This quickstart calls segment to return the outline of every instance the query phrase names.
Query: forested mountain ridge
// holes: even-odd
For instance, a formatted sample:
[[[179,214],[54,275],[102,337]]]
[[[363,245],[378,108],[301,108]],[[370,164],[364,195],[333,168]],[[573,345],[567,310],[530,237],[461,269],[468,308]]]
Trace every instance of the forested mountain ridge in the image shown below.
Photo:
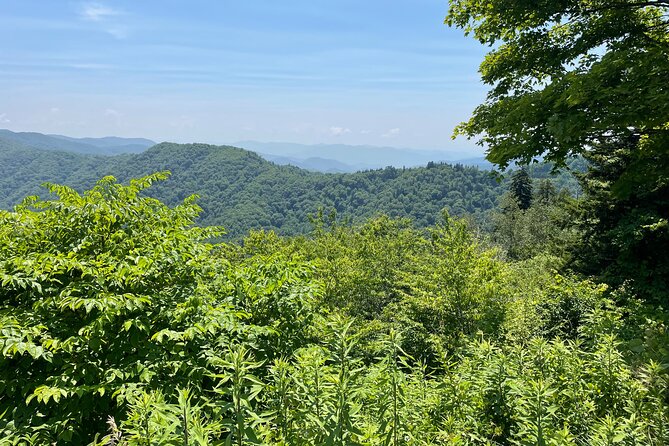
[[[123,138],[119,137],[85,138],[76,138],[60,135],[50,135],[34,132],[15,132],[5,129],[0,129],[0,140],[8,144],[19,144],[43,150],[62,151],[93,155],[116,155],[126,153],[139,153],[156,144],[155,142],[144,138]]]
[[[18,203],[27,195],[45,194],[46,190],[40,186],[46,182],[65,182],[75,188],[79,189],[91,183],[97,175],[104,170],[104,165],[110,161],[118,162],[118,158],[88,155],[64,151],[50,151],[38,149],[17,141],[9,141],[5,139],[0,139],[0,208],[9,208]]]
[[[442,208],[447,208],[453,215],[480,214],[492,208],[502,191],[500,184],[486,171],[460,165],[430,163],[429,167],[402,169],[392,167],[349,174],[325,174],[307,171],[291,166],[279,166],[269,162],[252,152],[228,146],[161,143],[141,153],[106,157],[38,150],[21,144],[9,144],[0,142],[0,208],[10,208],[27,195],[46,194],[39,184],[52,182],[69,185],[78,190],[86,189],[102,176],[113,175],[122,181],[159,171],[172,171],[171,179],[152,188],[153,196],[173,205],[192,194],[198,194],[203,211],[198,222],[204,225],[224,225],[231,236],[238,236],[254,228],[273,229],[285,234],[303,233],[310,228],[308,216],[323,208],[327,213],[334,209],[339,217],[360,221],[383,212],[394,217],[411,217],[420,227],[434,224]]]
[[[310,145],[291,143],[243,141],[230,144],[224,144],[255,152],[268,161],[281,165],[290,165],[313,171],[327,173],[341,173],[382,168],[387,166],[402,167],[416,167],[432,162],[459,163],[489,169],[493,166],[482,157],[472,157],[472,153],[462,152],[449,152],[434,150],[424,150],[390,147],[362,145],[330,144],[316,144]],[[155,145],[154,141],[144,138],[132,138],[111,136],[101,137],[75,137],[53,134],[45,134],[37,132],[16,132],[0,128],[0,139],[9,144],[20,144],[39,149],[71,152],[92,155],[116,155],[128,153],[140,153]]]

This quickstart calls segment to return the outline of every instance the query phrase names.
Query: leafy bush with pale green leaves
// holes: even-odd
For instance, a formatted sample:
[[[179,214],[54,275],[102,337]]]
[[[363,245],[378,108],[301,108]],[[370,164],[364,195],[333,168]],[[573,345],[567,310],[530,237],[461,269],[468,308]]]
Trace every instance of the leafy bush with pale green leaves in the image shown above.
[[[59,198],[44,201],[32,196],[14,211],[0,213],[0,342],[2,357],[0,364],[0,436],[33,437],[37,443],[68,442],[81,443],[91,439],[94,432],[103,430],[107,417],[123,414],[128,400],[134,400],[137,389],[169,395],[175,387],[194,387],[196,391],[215,386],[211,368],[233,340],[262,337],[266,331],[246,322],[253,307],[239,303],[258,294],[252,291],[278,282],[269,295],[287,300],[310,294],[305,268],[285,263],[281,279],[271,271],[233,270],[229,263],[211,254],[213,246],[206,242],[222,233],[220,228],[198,228],[192,225],[199,210],[192,196],[175,209],[142,195],[142,191],[167,174],[155,174],[120,186],[111,176],[100,180],[93,189],[81,195],[66,186],[49,185],[49,191]],[[283,347],[281,335],[274,335],[274,345]]]

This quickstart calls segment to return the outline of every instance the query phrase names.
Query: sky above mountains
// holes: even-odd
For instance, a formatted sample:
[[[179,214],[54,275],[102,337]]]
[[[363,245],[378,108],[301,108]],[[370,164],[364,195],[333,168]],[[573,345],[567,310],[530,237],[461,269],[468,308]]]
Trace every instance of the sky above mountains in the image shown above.
[[[24,0],[4,2],[0,10],[0,126],[14,130],[86,136],[140,136],[162,141],[224,143],[247,139],[304,143],[365,144],[447,150],[471,148],[473,157],[481,152],[471,141],[449,138],[455,125],[468,117],[474,107],[484,99],[485,88],[479,81],[477,70],[486,49],[442,22],[447,10],[446,0],[315,0],[191,1],[161,0],[89,2]]]

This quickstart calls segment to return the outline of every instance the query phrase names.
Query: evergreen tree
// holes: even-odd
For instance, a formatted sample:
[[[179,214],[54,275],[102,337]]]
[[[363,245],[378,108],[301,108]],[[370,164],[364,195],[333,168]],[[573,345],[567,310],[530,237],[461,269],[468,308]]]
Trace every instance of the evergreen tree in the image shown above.
[[[511,181],[510,192],[512,196],[518,203],[519,208],[522,210],[528,209],[532,203],[533,194],[532,181],[526,169],[518,169],[512,176]]]
[[[547,178],[540,181],[537,189],[535,194],[535,198],[538,203],[546,205],[551,204],[555,201],[558,195],[556,189],[551,180]]]
[[[615,287],[625,283],[640,297],[660,303],[668,301],[667,294],[669,287],[669,260],[666,255],[669,250],[669,185],[665,180],[649,185],[641,181],[635,186],[621,189],[619,182],[624,173],[642,154],[636,149],[637,141],[618,140],[597,148],[586,156],[592,166],[587,173],[582,176],[581,181],[585,195],[579,220],[585,237],[574,249],[574,268],[584,273],[593,275]]]

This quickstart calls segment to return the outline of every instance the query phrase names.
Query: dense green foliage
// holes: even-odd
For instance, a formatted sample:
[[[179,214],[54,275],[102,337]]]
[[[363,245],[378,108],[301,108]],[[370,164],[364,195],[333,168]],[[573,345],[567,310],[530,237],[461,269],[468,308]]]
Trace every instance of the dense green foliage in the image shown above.
[[[669,209],[669,176],[659,184],[646,184],[644,179],[621,194],[616,187],[616,182],[637,156],[636,151],[625,144],[615,143],[588,153],[592,166],[589,172],[582,177],[583,189],[586,194],[579,213],[578,225],[583,236],[574,246],[574,257],[571,267],[616,287],[624,284],[646,299],[666,305],[669,301]]]
[[[483,81],[491,87],[485,102],[477,107],[469,121],[459,127],[455,132],[480,138],[479,142],[487,146],[487,159],[503,167],[514,161],[526,163],[539,157],[562,165],[570,156],[581,154],[591,162],[589,174],[583,178],[583,190],[588,196],[578,225],[585,235],[583,243],[576,247],[572,267],[583,273],[596,276],[613,286],[625,284],[643,298],[666,303],[669,280],[666,254],[669,250],[669,207],[665,204],[669,191],[669,91],[666,87],[669,76],[669,5],[667,1],[568,0],[551,2],[488,0],[451,0],[446,23],[461,28],[492,48],[480,67]]]
[[[402,169],[393,167],[350,174],[325,174],[305,171],[294,167],[273,165],[254,153],[231,147],[221,147],[198,144],[181,145],[164,143],[156,146],[141,154],[106,157],[85,156],[71,153],[34,150],[17,144],[5,145],[0,140],[0,208],[9,209],[25,196],[43,193],[38,186],[44,182],[66,184],[80,191],[92,186],[97,178],[110,175],[126,180],[164,170],[172,171],[171,179],[150,193],[170,205],[176,205],[193,192],[201,196],[199,203],[204,209],[197,222],[202,225],[225,225],[229,236],[238,237],[250,229],[273,229],[288,235],[309,232],[308,215],[322,208],[335,211],[341,216],[360,222],[379,213],[385,213],[394,217],[410,217],[420,226],[431,226],[444,206],[455,215],[471,214],[480,216],[486,211],[493,208],[502,189],[490,173],[471,167],[433,163],[427,168]]]
[[[661,314],[627,296],[627,307],[619,308],[603,296],[606,287],[555,272],[553,256],[540,255],[515,263],[506,262],[462,221],[443,213],[431,229],[415,229],[408,221],[379,217],[359,226],[342,223],[332,216],[315,215],[312,235],[284,239],[271,232],[252,232],[239,244],[208,244],[219,230],[193,227],[198,210],[191,197],[173,209],[145,195],[145,188],[165,175],[157,174],[122,186],[107,177],[83,195],[63,186],[50,186],[52,201],[27,200],[13,212],[0,213],[0,434],[5,444],[50,444],[205,445],[209,444],[330,445],[537,444],[665,444],[669,439],[667,387],[668,335]]]
[[[550,179],[535,181],[535,186],[527,185],[523,187],[528,193],[523,198],[530,204],[523,208],[513,187],[501,198],[499,208],[490,213],[490,229],[492,241],[500,247],[511,260],[525,260],[541,254],[555,255],[564,261],[571,259],[575,246],[582,238],[583,229],[574,224],[575,216],[584,212],[579,201],[575,199],[565,191],[558,192]]]

